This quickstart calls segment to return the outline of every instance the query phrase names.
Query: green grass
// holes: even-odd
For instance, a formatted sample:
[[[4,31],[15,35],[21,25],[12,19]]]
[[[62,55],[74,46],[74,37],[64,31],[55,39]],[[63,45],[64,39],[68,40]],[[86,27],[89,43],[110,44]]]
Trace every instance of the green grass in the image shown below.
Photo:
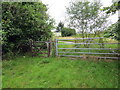
[[[59,57],[44,58],[34,57],[20,57],[13,60],[5,61],[3,61],[3,73],[2,77],[3,81],[3,88],[117,88],[118,86],[118,66],[117,61],[112,62],[98,61],[97,62],[89,60],[82,60],[78,58],[72,58],[76,60],[71,60],[71,58]]]

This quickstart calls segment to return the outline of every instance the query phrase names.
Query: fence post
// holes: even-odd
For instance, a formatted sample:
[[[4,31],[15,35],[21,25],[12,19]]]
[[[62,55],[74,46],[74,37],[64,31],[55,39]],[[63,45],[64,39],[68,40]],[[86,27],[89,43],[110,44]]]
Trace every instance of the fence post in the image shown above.
[[[55,46],[56,44],[56,56],[58,56],[58,40],[56,38],[55,42],[56,40],[55,44],[56,42]]]
[[[48,57],[50,57],[51,53],[51,44],[52,43],[48,42]]]

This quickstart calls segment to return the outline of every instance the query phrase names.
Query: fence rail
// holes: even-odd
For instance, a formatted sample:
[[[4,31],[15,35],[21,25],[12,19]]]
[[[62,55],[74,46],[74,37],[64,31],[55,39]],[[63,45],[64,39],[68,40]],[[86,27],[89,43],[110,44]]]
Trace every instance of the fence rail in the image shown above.
[[[69,43],[61,44],[61,43],[57,45],[67,45],[76,44],[76,45],[80,44],[78,45],[83,44],[88,44],[86,45],[91,44],[100,44],[98,45],[103,44],[120,44],[120,43]]]
[[[92,39],[92,40],[97,39],[105,39],[102,37],[97,37],[95,38],[80,38],[66,39],[56,39],[56,56],[61,56],[76,57],[85,57],[81,55],[84,55],[82,54],[89,55],[93,55],[91,54],[96,55],[116,55],[117,57],[113,56],[114,57],[104,57],[106,56],[100,57],[102,56],[96,57],[98,58],[113,59],[118,59],[118,57],[119,55],[120,57],[120,53],[115,52],[114,50],[120,50],[120,48],[102,48],[104,47],[100,48],[102,47],[98,48],[82,48],[84,47],[80,48],[73,47],[71,48],[59,48],[59,45],[66,45],[64,46],[71,45],[84,45],[82,44],[86,45],[84,44],[88,45],[92,45],[96,44],[100,45],[113,44],[118,44],[116,45],[120,44],[120,43],[95,43],[97,42],[93,43],[94,42],[89,43],[91,42],[87,43],[85,41],[80,43],[76,43],[72,42],[70,43],[66,41],[69,40],[81,40],[86,39],[88,41]],[[70,52],[64,52],[64,50],[108,50],[112,50],[113,53],[109,52],[111,53],[107,52],[109,53],[103,53],[102,51],[102,53],[95,51],[97,52],[89,52],[91,51],[85,52],[79,52],[81,51],[77,52],[72,52],[74,51]],[[80,54],[78,55],[64,55],[65,54]],[[59,41],[63,41],[65,43],[59,43]],[[63,51],[58,52],[60,51],[58,50],[63,50]],[[59,55],[59,54],[63,54],[63,55]]]
[[[67,39],[56,39],[60,41],[61,40],[79,40],[82,39],[80,40],[86,39],[90,40],[91,39],[103,39],[105,37],[98,37],[94,38],[79,38]]]
[[[105,59],[120,59],[119,57],[95,57],[99,59],[99,58],[102,59],[102,58]],[[71,55],[58,55],[60,56],[73,57],[85,57],[83,56]]]
[[[86,52],[57,52],[60,53],[71,53],[84,54],[102,54],[115,55],[119,55],[119,53],[98,53]]]
[[[57,48],[60,49],[75,49],[88,50],[120,50],[120,49],[116,49],[115,47],[115,49],[111,48]]]

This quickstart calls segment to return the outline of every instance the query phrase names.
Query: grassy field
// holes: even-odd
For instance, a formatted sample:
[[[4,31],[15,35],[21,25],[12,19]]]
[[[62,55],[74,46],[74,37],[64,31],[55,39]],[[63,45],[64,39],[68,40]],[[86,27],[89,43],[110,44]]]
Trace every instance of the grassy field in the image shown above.
[[[117,61],[111,61],[107,62],[103,61],[82,60],[79,58],[75,58],[55,57],[45,58],[33,57],[23,56],[25,57],[21,57],[11,60],[7,61],[3,61],[3,72],[2,76],[3,82],[3,88],[118,88],[118,66]]]

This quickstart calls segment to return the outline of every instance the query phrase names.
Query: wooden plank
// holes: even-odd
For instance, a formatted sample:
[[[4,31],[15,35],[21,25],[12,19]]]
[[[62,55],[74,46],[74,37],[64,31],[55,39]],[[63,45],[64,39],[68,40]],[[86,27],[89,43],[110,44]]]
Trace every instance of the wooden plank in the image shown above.
[[[34,41],[32,39],[30,44],[31,46],[32,51],[31,49],[32,53],[33,54],[37,54],[33,56],[36,56],[38,54],[47,54],[47,58],[48,57],[50,56],[51,48],[51,43],[55,43],[57,41]],[[39,43],[45,43],[45,47],[47,42],[47,48],[45,50],[47,49],[47,52],[49,53],[44,53],[44,51],[43,53],[44,49],[40,49],[43,47],[41,46],[43,45],[34,45],[36,44]],[[41,48],[32,48],[34,47],[41,47]],[[35,50],[39,50],[40,51],[35,51]]]
[[[42,45],[32,45],[32,47],[42,47]]]
[[[63,43],[58,43],[58,45],[78,45],[87,44],[85,45],[92,44],[96,44],[100,45],[105,44],[120,44],[120,43],[67,43],[61,44]]]
[[[56,41],[33,41],[36,43],[54,43]]]
[[[31,52],[34,53],[43,54],[47,54],[49,53],[44,53],[40,52],[42,53],[38,52]]]
[[[33,41],[36,43],[43,43],[48,42],[50,41]]]
[[[112,55],[110,54],[115,55],[113,54],[119,55],[119,53],[99,53],[87,52],[57,52],[60,53],[70,53],[83,54],[109,54]]]
[[[73,57],[83,57],[83,56],[71,55],[60,55],[58,56],[62,56]]]
[[[120,49],[107,48],[57,48],[60,49],[76,49],[89,50],[120,50]]]
[[[50,57],[51,47],[51,43],[48,43],[48,57]]]

